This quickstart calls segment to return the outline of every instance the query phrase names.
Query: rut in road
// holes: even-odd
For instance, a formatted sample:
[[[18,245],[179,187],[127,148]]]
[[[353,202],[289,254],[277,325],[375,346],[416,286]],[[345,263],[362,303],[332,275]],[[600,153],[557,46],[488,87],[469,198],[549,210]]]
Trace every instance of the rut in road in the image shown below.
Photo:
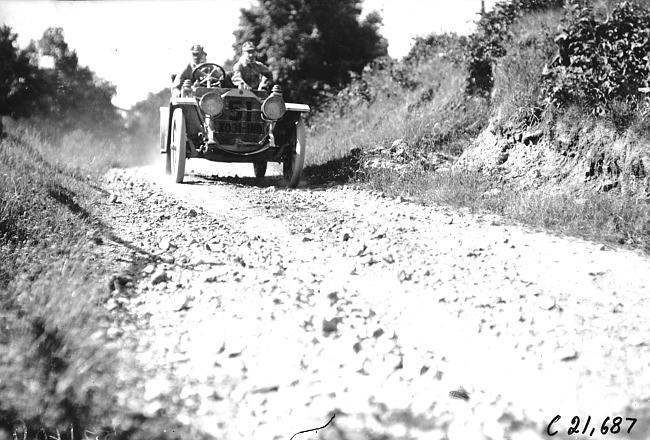
[[[119,200],[104,212],[116,235],[137,250],[141,279],[131,293],[120,299],[122,314],[115,324],[116,341],[135,354],[146,370],[139,387],[130,388],[119,398],[149,415],[164,413],[217,438],[288,438],[298,431],[322,425],[336,413],[336,418],[317,435],[327,439],[386,438],[468,439],[545,438],[545,429],[556,415],[561,415],[555,438],[565,438],[574,414],[601,421],[617,416],[638,417],[647,428],[647,403],[650,396],[649,355],[645,345],[650,323],[645,294],[650,288],[650,262],[643,256],[575,239],[560,238],[510,225],[496,216],[471,214],[442,207],[424,207],[406,200],[392,200],[350,185],[281,189],[274,178],[223,178],[208,174],[189,174],[184,185],[161,184],[155,173],[145,169],[111,170],[104,184]],[[120,337],[127,325],[131,337]]]

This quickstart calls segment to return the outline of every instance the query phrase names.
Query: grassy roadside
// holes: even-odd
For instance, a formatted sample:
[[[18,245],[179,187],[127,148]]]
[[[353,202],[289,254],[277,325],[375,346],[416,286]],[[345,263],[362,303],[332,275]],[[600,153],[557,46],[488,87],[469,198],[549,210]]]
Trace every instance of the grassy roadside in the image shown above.
[[[497,181],[478,172],[455,172],[445,166],[441,171],[421,169],[415,161],[405,162],[406,168],[389,167],[370,167],[372,159],[365,158],[362,150],[354,150],[339,158],[308,166],[305,170],[305,177],[315,183],[333,181],[358,183],[391,197],[402,196],[427,206],[441,205],[467,209],[471,212],[497,214],[512,221],[560,235],[577,237],[613,246],[640,250],[650,255],[650,201],[613,192],[585,192],[577,188],[566,187],[560,192],[550,193],[545,190],[523,190],[515,185]]]
[[[552,194],[543,190],[522,190],[514,185],[500,184],[478,173],[442,172],[425,172],[405,175],[394,170],[385,169],[379,171],[373,170],[367,173],[363,180],[372,188],[392,196],[402,195],[427,205],[445,205],[468,209],[472,212],[487,212],[501,215],[507,219],[557,234],[582,238],[609,245],[638,249],[650,254],[650,201],[612,193],[581,193],[573,188],[567,188],[561,192]]]
[[[556,30],[566,11],[552,8],[524,13],[518,18],[487,18],[500,26],[486,26],[477,38],[486,38],[491,50],[502,53],[488,63],[493,67],[490,79],[495,84],[489,95],[467,95],[468,62],[461,59],[469,54],[460,38],[453,36],[420,39],[406,58],[400,61],[381,62],[369,67],[313,117],[308,135],[307,179],[326,181],[327,177],[364,183],[370,188],[392,196],[401,195],[427,205],[441,204],[500,214],[511,220],[555,233],[650,252],[650,187],[648,169],[650,137],[647,120],[650,109],[650,95],[645,100],[613,101],[610,114],[598,114],[588,105],[579,104],[559,109],[543,106],[543,67],[557,55]],[[585,165],[592,181],[582,185],[574,177],[537,189],[525,189],[507,176],[511,170],[535,173],[550,163],[535,157],[542,149],[521,139],[528,131],[543,133],[539,142],[550,146],[546,152],[566,158],[566,163]],[[494,130],[495,148],[480,150],[479,160],[499,164],[483,174],[454,166],[458,159],[490,124]],[[593,188],[597,178],[610,181],[615,189],[598,191]],[[554,168],[557,175],[579,174],[583,168]],[[635,194],[621,190],[624,182],[632,182],[637,190]],[[516,145],[519,157],[508,148]]]
[[[18,128],[0,141],[0,327],[0,438],[10,438],[16,431],[22,439],[22,423],[26,426],[28,439],[51,435],[56,437],[58,428],[64,440],[73,437],[69,428],[74,428],[74,438],[96,434],[110,435],[120,438],[169,438],[160,427],[162,420],[149,420],[118,403],[117,397],[124,388],[133,387],[132,377],[137,374],[137,363],[107,337],[107,330],[116,317],[103,307],[112,290],[108,285],[117,267],[104,247],[110,232],[97,217],[97,204],[107,201],[108,194],[95,183],[97,175],[109,165],[114,165],[114,154],[108,154],[85,169],[70,166],[65,156],[33,130]],[[75,157],[79,162],[92,163],[92,159],[82,151],[77,151]],[[128,160],[128,153],[120,156]]]

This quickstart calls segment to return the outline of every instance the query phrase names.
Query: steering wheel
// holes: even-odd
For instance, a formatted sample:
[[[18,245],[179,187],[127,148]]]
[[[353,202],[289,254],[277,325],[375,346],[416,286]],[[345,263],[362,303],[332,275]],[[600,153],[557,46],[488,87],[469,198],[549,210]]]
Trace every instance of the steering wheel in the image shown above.
[[[210,87],[212,86],[224,78],[226,74],[224,69],[220,65],[213,63],[201,63],[194,68],[192,72],[192,79],[193,83],[198,81],[198,85],[206,87]],[[214,73],[220,71],[222,76],[218,77]]]

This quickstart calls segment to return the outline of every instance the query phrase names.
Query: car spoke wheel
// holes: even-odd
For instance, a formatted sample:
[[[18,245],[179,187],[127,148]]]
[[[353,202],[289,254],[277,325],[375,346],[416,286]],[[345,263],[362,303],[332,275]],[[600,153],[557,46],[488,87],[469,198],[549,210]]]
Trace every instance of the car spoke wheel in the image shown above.
[[[171,166],[171,173],[176,183],[181,183],[184,177],[186,156],[186,129],[184,116],[181,108],[175,109],[173,114],[171,135],[172,137],[170,146]]]
[[[262,162],[257,162],[253,163],[254,173],[255,177],[260,178],[264,177],[267,169],[267,162],[265,161],[260,161]]]
[[[283,162],[283,175],[288,187],[293,188],[298,186],[303,169],[306,149],[306,136],[304,123],[301,118],[296,124],[295,133],[295,143],[289,152],[285,156]]]

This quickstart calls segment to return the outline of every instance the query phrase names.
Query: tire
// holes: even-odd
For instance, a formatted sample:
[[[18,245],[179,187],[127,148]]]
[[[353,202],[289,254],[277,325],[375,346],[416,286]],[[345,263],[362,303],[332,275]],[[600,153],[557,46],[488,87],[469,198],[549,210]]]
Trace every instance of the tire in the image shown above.
[[[255,177],[259,178],[263,178],[265,175],[267,168],[267,164],[266,160],[261,162],[257,162],[253,163],[254,173]]]
[[[165,173],[169,176],[171,173],[171,164],[170,151],[167,144],[168,125],[169,107],[161,107],[160,110],[160,153],[165,155]]]
[[[186,155],[186,129],[184,116],[181,108],[176,108],[173,113],[171,133],[170,151],[171,161],[171,173],[176,183],[182,183],[184,178]]]
[[[302,119],[298,120],[295,130],[296,138],[295,144],[292,149],[288,152],[283,161],[283,176],[289,188],[294,188],[298,186],[303,169],[306,149],[306,135],[304,123]]]

